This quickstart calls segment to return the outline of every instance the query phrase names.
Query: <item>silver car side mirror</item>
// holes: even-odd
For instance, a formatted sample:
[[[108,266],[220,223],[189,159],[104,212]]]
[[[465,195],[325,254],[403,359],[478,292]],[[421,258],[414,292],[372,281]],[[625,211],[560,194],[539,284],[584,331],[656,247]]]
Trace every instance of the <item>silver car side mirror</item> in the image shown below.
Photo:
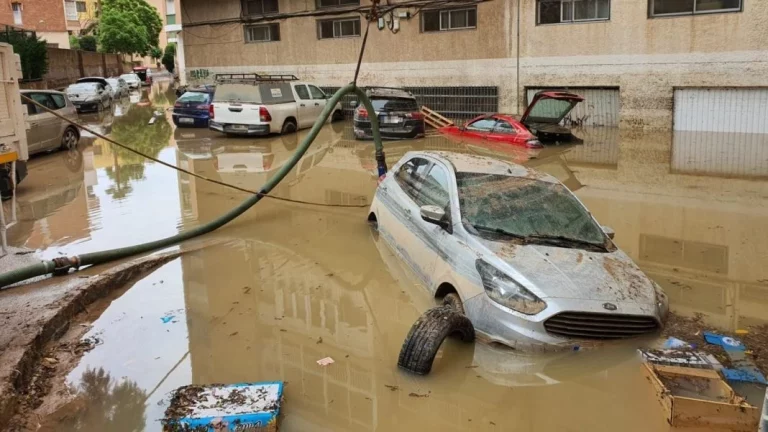
[[[602,228],[605,233],[609,238],[613,240],[615,236],[615,232],[611,227],[607,226],[602,226]]]
[[[421,207],[420,208],[420,214],[422,219],[427,222],[435,224],[445,229],[449,232],[452,232],[451,226],[449,221],[447,220],[445,210],[437,206],[431,205],[426,205]]]

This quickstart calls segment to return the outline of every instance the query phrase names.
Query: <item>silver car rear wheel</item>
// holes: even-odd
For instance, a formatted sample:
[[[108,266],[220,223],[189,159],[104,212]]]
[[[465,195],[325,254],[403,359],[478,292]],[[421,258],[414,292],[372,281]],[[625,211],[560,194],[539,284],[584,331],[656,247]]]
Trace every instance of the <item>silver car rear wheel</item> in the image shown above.
[[[61,147],[68,150],[73,149],[77,147],[78,139],[78,135],[73,129],[69,128],[65,130],[65,131],[62,137]]]

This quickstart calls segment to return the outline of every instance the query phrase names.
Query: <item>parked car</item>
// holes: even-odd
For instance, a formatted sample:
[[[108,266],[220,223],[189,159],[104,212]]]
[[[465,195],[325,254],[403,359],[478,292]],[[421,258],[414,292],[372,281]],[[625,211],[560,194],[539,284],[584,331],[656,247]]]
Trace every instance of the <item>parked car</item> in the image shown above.
[[[76,149],[80,136],[78,128],[31,103],[22,99],[23,104],[27,111],[27,138],[29,154],[33,154],[58,149]],[[74,121],[78,119],[76,109],[65,93],[51,90],[22,90],[21,94],[39,103],[65,117]]]
[[[424,118],[414,96],[409,92],[398,88],[370,87],[366,89],[366,94],[370,99],[379,122],[380,133],[382,137],[387,139],[412,138],[424,136],[425,132]],[[370,114],[363,105],[358,105],[354,111],[353,126],[353,133],[357,139],[372,138],[372,132]]]
[[[668,300],[661,288],[644,274],[632,260],[612,242],[613,230],[600,225],[574,194],[552,176],[512,163],[479,156],[444,152],[408,152],[391,170],[378,187],[368,217],[401,260],[409,265],[425,287],[436,297],[467,315],[477,333],[491,341],[510,347],[567,347],[582,339],[616,339],[652,333],[661,328],[668,311]]]
[[[578,103],[584,100],[581,96],[572,93],[552,91],[541,91],[536,94],[522,116],[518,119],[511,115],[497,114],[479,116],[473,119],[463,126],[449,126],[438,129],[441,133],[470,139],[502,142],[534,148],[541,147],[541,142],[562,141],[570,141],[573,137],[570,129],[559,124]]]
[[[224,77],[217,76],[217,85],[210,108],[210,128],[227,134],[240,135],[267,135],[271,133],[291,133],[297,130],[311,127],[325,108],[328,97],[320,88],[312,84],[298,82],[296,76],[271,76],[252,74],[228,74]],[[332,120],[344,119],[341,105],[337,103],[332,114]]]
[[[86,82],[73,84],[67,87],[66,92],[67,97],[71,100],[78,112],[87,112],[91,111],[96,112],[104,110],[111,105],[112,98],[108,88],[97,82]]]
[[[152,86],[152,78],[151,73],[149,68],[144,66],[137,66],[133,68],[133,73],[139,77],[141,85]]]
[[[120,76],[121,79],[123,79],[131,90],[138,89],[141,87],[141,80],[137,74],[133,73],[128,73]]]
[[[121,78],[108,78],[107,80],[112,90],[112,94],[113,98],[121,98],[128,95],[129,91],[128,85],[127,85],[126,81]]]
[[[210,119],[210,105],[213,93],[205,88],[190,88],[177,99],[173,109],[172,118],[175,125],[181,127],[185,126],[200,127],[207,127]]]

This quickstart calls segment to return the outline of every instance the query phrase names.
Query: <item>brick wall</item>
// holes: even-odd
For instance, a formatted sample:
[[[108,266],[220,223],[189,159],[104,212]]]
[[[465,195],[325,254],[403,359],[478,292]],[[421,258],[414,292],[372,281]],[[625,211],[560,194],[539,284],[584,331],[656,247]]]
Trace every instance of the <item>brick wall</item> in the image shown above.
[[[131,69],[130,64],[125,62],[122,56],[117,54],[105,54],[55,48],[48,48],[49,72],[39,81],[21,83],[21,88],[32,89],[59,89],[67,86],[82,77],[95,76],[102,76],[106,77],[117,76]]]
[[[64,4],[62,0],[0,0],[0,24],[14,25],[11,3],[18,2],[22,4],[22,27],[26,29],[44,32],[63,32],[67,31],[64,8]]]

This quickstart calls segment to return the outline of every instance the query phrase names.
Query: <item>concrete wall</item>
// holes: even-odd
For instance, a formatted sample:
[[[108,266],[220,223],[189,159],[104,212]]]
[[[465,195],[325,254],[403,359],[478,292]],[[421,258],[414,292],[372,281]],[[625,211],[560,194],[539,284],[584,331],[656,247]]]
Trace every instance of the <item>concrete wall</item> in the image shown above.
[[[70,48],[69,34],[65,31],[63,32],[37,32],[38,37],[45,40],[49,44],[56,44],[57,48],[66,49]]]
[[[22,83],[21,88],[50,89],[63,88],[82,77],[91,76],[116,76],[130,69],[130,65],[124,63],[121,55],[113,54],[106,54],[55,48],[48,48],[49,71],[41,81]]]
[[[768,34],[763,23],[768,22],[768,2],[744,0],[743,12],[648,19],[648,0],[611,0],[611,18],[606,21],[536,26],[536,0],[494,0],[478,5],[478,29],[423,34],[419,17],[401,21],[401,31],[396,35],[372,27],[359,80],[361,84],[420,86],[490,85],[499,87],[501,111],[518,113],[523,109],[525,87],[597,86],[619,87],[621,99],[620,126],[668,130],[672,123],[673,88],[683,86],[768,86]],[[243,23],[236,22],[212,26],[188,26],[196,22],[240,17],[240,0],[220,0],[214,9],[206,0],[185,0],[182,5],[185,19],[184,39],[187,77],[190,82],[210,80],[213,73],[224,71],[292,73],[321,85],[340,86],[352,78],[362,38],[317,40],[315,17],[294,18],[279,21],[281,42],[244,43]],[[280,13],[311,8],[313,2],[280,0]],[[520,11],[520,57],[517,53],[518,7]]]

